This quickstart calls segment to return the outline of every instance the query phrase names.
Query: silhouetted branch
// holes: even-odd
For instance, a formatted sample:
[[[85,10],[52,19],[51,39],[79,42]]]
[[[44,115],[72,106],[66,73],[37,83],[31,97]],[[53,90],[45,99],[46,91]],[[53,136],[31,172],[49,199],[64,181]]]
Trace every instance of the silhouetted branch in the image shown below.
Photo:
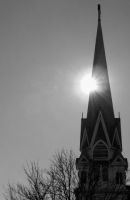
[[[39,168],[38,164],[32,161],[29,165],[28,163],[26,168],[24,168],[24,172],[26,177],[27,183],[26,185],[21,183],[14,185],[9,184],[8,187],[6,197],[5,195],[6,200],[49,200],[47,199],[54,200],[74,200],[74,189],[76,186],[78,181],[77,172],[75,166],[75,156],[73,152],[72,151],[68,151],[62,150],[61,152],[57,152],[53,157],[50,167],[45,171],[47,172],[43,174],[43,170]]]

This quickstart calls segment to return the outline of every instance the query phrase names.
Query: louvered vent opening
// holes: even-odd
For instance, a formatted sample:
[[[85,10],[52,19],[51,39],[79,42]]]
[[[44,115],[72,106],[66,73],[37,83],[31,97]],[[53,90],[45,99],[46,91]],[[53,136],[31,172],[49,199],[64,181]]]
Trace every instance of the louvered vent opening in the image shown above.
[[[103,142],[99,142],[95,147],[93,153],[93,159],[96,160],[106,160],[108,157],[108,150],[106,146]]]

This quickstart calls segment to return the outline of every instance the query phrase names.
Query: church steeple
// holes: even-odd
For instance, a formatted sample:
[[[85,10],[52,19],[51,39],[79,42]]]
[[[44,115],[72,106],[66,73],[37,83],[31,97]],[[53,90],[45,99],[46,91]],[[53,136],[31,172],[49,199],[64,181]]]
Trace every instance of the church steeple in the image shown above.
[[[108,128],[113,124],[114,116],[113,104],[112,101],[111,92],[109,80],[108,71],[107,67],[105,51],[103,37],[101,23],[101,11],[100,4],[98,4],[98,23],[96,40],[94,57],[92,73],[92,75],[97,82],[98,86],[98,90],[91,93],[90,92],[89,100],[87,117],[88,121],[91,121],[91,128],[92,130],[95,123],[95,119],[96,120],[99,113],[100,111],[109,127]]]
[[[112,100],[108,71],[105,52],[101,22],[101,8],[99,3],[98,6],[98,22],[96,39],[94,56],[92,72],[92,77],[96,80],[98,87],[95,91],[91,92],[89,96],[88,109],[87,114],[87,118],[82,118],[81,123],[81,130],[80,145],[80,149],[81,151],[86,148],[89,147],[93,148],[92,147],[97,141],[102,140],[108,147],[109,148],[114,147],[114,148],[122,150],[122,142],[121,133],[120,122],[120,118],[115,118]],[[115,141],[119,143],[116,146],[113,140],[115,134],[115,130],[117,130],[115,135],[118,135],[119,140]]]
[[[90,93],[88,106],[87,119],[82,116],[81,123],[80,148],[81,153],[79,158],[76,159],[76,166],[78,171],[79,179],[79,186],[75,191],[76,199],[78,200],[95,199],[93,200],[106,199],[124,199],[124,194],[122,188],[123,188],[125,192],[126,172],[128,166],[127,159],[123,157],[122,152],[122,142],[121,133],[120,118],[115,118],[114,113],[109,80],[106,58],[103,37],[101,23],[101,9],[98,3],[98,23],[94,56],[93,67],[92,72],[92,76],[96,81],[98,85],[97,89]],[[116,190],[121,196],[114,196]]]

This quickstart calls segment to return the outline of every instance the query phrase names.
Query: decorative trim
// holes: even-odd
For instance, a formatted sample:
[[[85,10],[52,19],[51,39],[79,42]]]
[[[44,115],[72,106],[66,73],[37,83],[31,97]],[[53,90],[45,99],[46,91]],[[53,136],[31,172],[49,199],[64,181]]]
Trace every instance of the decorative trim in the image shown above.
[[[123,167],[121,166],[126,164],[124,158],[123,160],[122,156],[118,155],[114,160],[111,165],[120,165],[120,167]],[[120,161],[117,161],[117,159],[120,159]],[[122,165],[121,164],[122,162]]]
[[[92,156],[93,156],[94,151],[96,147],[98,144],[99,143],[103,143],[106,148],[108,152],[108,156],[107,160],[109,157],[109,152],[108,145],[101,139],[97,141],[94,145],[92,149],[92,153],[93,151]],[[101,160],[102,160],[102,159],[101,158]]]
[[[81,156],[80,158],[80,162],[86,162],[87,164],[88,160],[85,156]]]
[[[118,143],[121,149],[121,145],[120,138],[119,137],[117,128],[116,127],[113,138],[112,145],[114,148],[113,143],[114,145],[114,139],[117,143],[117,145]]]
[[[97,134],[100,121],[101,121],[103,128],[106,139],[109,147],[111,147],[110,139],[109,138],[107,129],[105,123],[103,116],[100,110],[98,117],[97,118],[96,124],[94,129],[93,134],[90,145],[92,147],[94,145],[95,139]]]
[[[81,150],[83,147],[87,140],[87,144],[89,147],[89,142],[86,128],[85,127],[83,134],[81,142]]]

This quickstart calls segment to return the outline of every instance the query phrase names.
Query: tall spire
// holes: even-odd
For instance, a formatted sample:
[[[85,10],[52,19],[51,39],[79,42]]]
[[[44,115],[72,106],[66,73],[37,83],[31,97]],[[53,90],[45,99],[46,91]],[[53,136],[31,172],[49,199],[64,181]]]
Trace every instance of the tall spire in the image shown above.
[[[126,173],[128,166],[127,160],[122,154],[122,146],[121,129],[120,118],[115,118],[114,113],[111,94],[109,79],[106,60],[103,38],[101,24],[101,9],[98,3],[98,23],[96,40],[94,57],[92,73],[93,78],[96,79],[98,85],[97,90],[90,93],[89,100],[87,118],[81,117],[80,149],[81,153],[79,158],[76,159],[76,168],[78,169],[79,179],[79,187],[75,189],[76,200],[84,200],[89,198],[94,200],[101,199],[105,199],[106,195],[109,196],[110,192],[113,196],[113,191],[115,191],[115,187],[121,186],[117,191],[121,199],[125,198],[126,194],[127,194],[125,185],[126,181]],[[123,192],[121,191],[123,187]],[[109,198],[112,199],[112,196]],[[115,199],[119,199],[118,197]]]
[[[101,24],[101,8],[99,3],[98,6],[98,23],[96,40],[94,57],[92,73],[93,79],[94,77],[97,81],[98,85],[98,90],[92,93],[90,93],[88,107],[87,120],[91,122],[90,125],[90,127],[92,130],[99,113],[100,112],[101,112],[105,120],[106,124],[108,124],[109,127],[108,128],[112,125],[114,118],[114,113],[112,100],[110,86],[108,73],[106,60],[104,44],[103,39],[102,29]]]

